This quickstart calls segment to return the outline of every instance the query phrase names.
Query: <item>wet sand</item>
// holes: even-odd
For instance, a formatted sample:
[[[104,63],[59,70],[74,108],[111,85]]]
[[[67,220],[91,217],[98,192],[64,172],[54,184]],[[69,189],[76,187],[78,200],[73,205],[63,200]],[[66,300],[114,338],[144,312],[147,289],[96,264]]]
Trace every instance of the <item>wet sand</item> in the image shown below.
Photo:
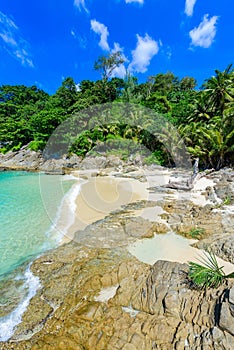
[[[106,217],[109,213],[121,208],[123,205],[140,200],[147,200],[149,195],[147,188],[147,183],[142,183],[134,179],[118,178],[109,176],[107,177],[96,177],[88,179],[87,181],[82,183],[78,179],[80,185],[80,189],[72,206],[70,200],[65,201],[60,220],[58,225],[64,234],[61,244],[66,243],[73,239],[75,232],[82,230],[87,226]],[[70,227],[66,229],[68,225],[66,222],[68,217],[72,218],[72,222],[70,219]]]

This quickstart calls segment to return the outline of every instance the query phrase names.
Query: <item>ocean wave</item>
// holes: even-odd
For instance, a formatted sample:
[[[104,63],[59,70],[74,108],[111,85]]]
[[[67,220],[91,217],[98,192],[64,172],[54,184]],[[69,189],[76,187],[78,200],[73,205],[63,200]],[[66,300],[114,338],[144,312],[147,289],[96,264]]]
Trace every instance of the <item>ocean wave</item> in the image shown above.
[[[21,303],[9,314],[0,318],[0,341],[4,342],[9,340],[12,336],[14,333],[16,327],[22,320],[22,316],[26,310],[32,297],[34,297],[37,291],[41,286],[40,279],[36,276],[34,276],[30,269],[31,263],[30,264],[27,268],[24,274],[24,277],[25,281],[24,286],[28,291],[27,295]]]

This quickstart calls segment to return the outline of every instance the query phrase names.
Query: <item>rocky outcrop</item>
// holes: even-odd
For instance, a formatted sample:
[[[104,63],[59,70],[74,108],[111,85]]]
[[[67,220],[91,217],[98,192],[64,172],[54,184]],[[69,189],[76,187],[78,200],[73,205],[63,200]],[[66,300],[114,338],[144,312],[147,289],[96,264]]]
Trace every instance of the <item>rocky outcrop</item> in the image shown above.
[[[131,213],[127,211],[121,211],[118,213],[112,214],[106,217],[106,218],[86,227],[83,231],[76,232],[74,239],[77,242],[89,247],[100,247],[109,248],[121,246],[126,246],[131,243],[141,238],[149,238],[153,237],[155,233],[164,233],[168,231],[168,227],[162,223],[151,222],[141,217],[131,217]]]
[[[163,214],[163,218],[166,219],[172,230],[180,234],[184,234],[189,233],[192,229],[197,228],[202,228],[207,235],[211,235],[215,233],[223,233],[222,216],[222,212],[215,210],[214,206],[209,204],[201,207],[197,205],[190,201],[182,200],[180,201],[164,201],[163,208],[167,214]]]
[[[208,186],[200,193],[206,200],[206,204],[200,205],[193,202],[192,195],[186,199],[186,197],[182,199],[169,199],[165,197],[165,198],[157,204],[162,206],[165,212],[162,216],[165,221],[170,225],[171,229],[179,234],[186,234],[190,232],[194,229],[202,229],[205,237],[210,236],[219,238],[222,245],[227,238],[227,246],[229,246],[229,235],[233,234],[234,220],[234,206],[231,204],[234,203],[234,172],[230,169],[226,169],[218,172],[214,172],[206,176],[206,178],[215,182],[213,187]],[[181,191],[179,196],[183,197],[183,193]],[[207,243],[211,242],[212,238],[207,242]],[[173,193],[176,194],[175,190]]]
[[[204,249],[207,247],[212,250],[215,254],[224,260],[228,261],[234,264],[234,234],[232,233],[233,234],[223,235],[222,234],[214,235],[206,239],[204,239],[196,243],[196,247],[200,249]]]
[[[234,173],[233,169],[228,168],[222,169],[219,171],[214,173],[209,177],[216,181],[215,190],[216,195],[223,201],[223,202],[228,201],[229,204],[234,204],[234,183],[233,181],[234,177]]]
[[[234,342],[234,280],[230,280],[216,289],[202,290],[196,289],[187,278],[188,265],[165,261],[158,261],[152,266],[140,262],[127,252],[126,245],[140,238],[151,237],[156,233],[163,233],[173,229],[180,233],[188,232],[191,228],[200,227],[205,229],[207,237],[196,244],[200,247],[208,245],[221,257],[234,263],[233,248],[233,217],[231,208],[227,210],[222,205],[218,206],[215,202],[200,206],[190,200],[172,199],[165,189],[158,188],[161,200],[143,201],[127,205],[119,211],[112,213],[103,220],[90,225],[83,231],[77,232],[73,241],[45,254],[34,262],[31,267],[32,272],[40,278],[42,287],[31,300],[29,306],[15,332],[14,336],[8,342],[0,343],[0,349],[35,350],[73,349],[78,350],[148,350],[152,349],[165,350],[221,350],[232,350]],[[155,222],[139,217],[134,217],[131,211],[157,206],[161,206],[164,211],[161,215],[162,221]],[[224,200],[227,192],[222,188],[222,177],[215,173],[209,176],[215,178]],[[232,183],[229,176],[225,181],[228,191],[232,194]],[[106,163],[106,157],[97,160],[102,168]],[[205,196],[215,192],[205,189]],[[116,159],[115,167],[122,166]],[[124,176],[132,176],[128,173]]]
[[[25,147],[24,146],[21,150],[16,152],[10,151],[6,154],[5,155],[0,153],[0,168],[5,169],[22,170],[20,169],[33,170],[38,170],[40,167],[44,162],[44,160],[41,152],[35,152],[30,150]]]
[[[42,171],[53,173],[63,173],[65,168],[77,168],[81,161],[79,157],[75,155],[69,158],[65,157],[58,159],[53,158],[49,159],[45,159],[42,152],[38,152],[32,151],[27,146],[23,146],[20,150],[15,152],[11,151],[4,155],[0,153],[0,168],[5,169],[19,170]]]
[[[43,287],[37,295],[31,301],[30,306],[24,315],[23,321],[18,327],[13,339],[9,343],[0,344],[1,349],[30,349],[34,350],[53,349],[81,349],[94,350],[109,349],[142,350],[157,349],[161,350],[184,349],[231,350],[234,342],[233,327],[234,316],[233,311],[233,302],[234,288],[232,282],[219,288],[206,291],[192,289],[186,277],[187,265],[177,264],[160,260],[152,267],[139,262],[132,258],[121,248],[101,250],[85,248],[77,244],[71,243],[56,250],[37,260],[32,267],[33,272],[40,276]]]
[[[142,164],[141,158],[137,157],[133,157],[124,163],[118,156],[110,155],[90,156],[88,155],[83,159],[74,154],[70,156],[64,155],[63,157],[46,159],[42,152],[37,152],[29,150],[28,145],[23,147],[18,151],[10,151],[5,155],[0,153],[0,169],[5,170],[9,169],[14,170],[42,171],[55,174],[69,172],[75,169],[87,170],[94,169],[104,169],[106,168],[121,169],[125,166],[137,165]]]

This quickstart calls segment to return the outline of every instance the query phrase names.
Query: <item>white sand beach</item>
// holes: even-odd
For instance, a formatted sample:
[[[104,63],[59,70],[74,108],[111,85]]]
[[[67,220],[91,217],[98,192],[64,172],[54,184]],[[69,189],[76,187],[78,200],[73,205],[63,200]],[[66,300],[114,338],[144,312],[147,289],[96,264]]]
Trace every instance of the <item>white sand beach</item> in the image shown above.
[[[91,177],[85,182],[78,179],[79,190],[74,202],[71,203],[71,197],[66,199],[64,202],[60,218],[57,225],[60,231],[64,236],[61,242],[62,244],[70,241],[74,237],[74,233],[79,230],[83,230],[88,225],[102,219],[109,214],[109,213],[121,208],[121,206],[140,200],[147,200],[149,196],[149,193],[147,189],[147,184],[134,179],[119,178],[108,176],[104,177]],[[67,221],[68,217],[73,218],[69,227]]]
[[[149,182],[141,182],[132,178],[125,178],[110,176],[101,176],[93,177],[89,176],[87,180],[77,179],[77,183],[73,186],[73,190],[64,202],[61,212],[61,216],[58,221],[57,225],[63,234],[61,244],[67,243],[73,239],[75,232],[82,230],[87,226],[106,217],[109,213],[121,208],[121,206],[141,200],[156,200],[156,194],[152,193],[148,190]],[[128,246],[128,251],[138,259],[143,262],[150,264],[154,264],[157,260],[164,260],[182,263],[187,263],[190,261],[196,261],[204,255],[205,252],[191,246],[197,240],[187,239],[173,232],[169,232],[165,234],[156,234],[154,238],[137,240],[136,242]],[[210,201],[205,199],[204,193],[205,187],[215,185],[211,180],[205,179],[200,179],[191,192],[182,194],[181,197],[185,196],[184,199],[188,199],[202,206]],[[160,216],[163,212],[162,207],[155,204],[155,207],[146,208],[138,210],[132,211],[132,216],[139,216],[152,222],[164,222]],[[170,180],[168,174],[156,174],[150,178],[156,182],[153,183],[161,185]],[[226,262],[218,258],[219,266],[224,266],[224,270],[226,274],[233,272],[234,265]],[[162,199],[163,195],[159,193],[159,198]]]

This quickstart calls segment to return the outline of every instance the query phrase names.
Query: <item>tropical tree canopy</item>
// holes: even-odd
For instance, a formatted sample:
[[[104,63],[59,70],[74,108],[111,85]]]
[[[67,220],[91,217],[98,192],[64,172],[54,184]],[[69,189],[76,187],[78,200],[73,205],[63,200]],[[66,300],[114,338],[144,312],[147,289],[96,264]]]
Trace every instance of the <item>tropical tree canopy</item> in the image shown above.
[[[234,71],[232,65],[228,65],[223,71],[215,70],[214,75],[206,80],[200,89],[196,89],[196,80],[192,77],[176,77],[173,72],[160,73],[150,76],[146,82],[138,83],[138,78],[126,71],[125,79],[114,77],[115,69],[123,65],[125,61],[120,51],[99,57],[93,67],[101,73],[101,79],[96,81],[84,80],[77,84],[72,77],[65,78],[54,94],[50,95],[35,86],[28,87],[23,85],[12,86],[8,85],[0,85],[0,152],[14,151],[27,144],[34,150],[42,149],[55,129],[64,121],[74,115],[95,106],[110,103],[130,103],[147,108],[152,111],[156,119],[159,114],[168,125],[174,125],[178,130],[192,157],[199,157],[201,166],[219,169],[221,167],[234,164]],[[73,136],[74,140],[74,146],[71,151],[83,156],[101,142],[112,142],[121,139],[131,139],[149,149],[154,159],[162,164],[173,165],[167,150],[155,135],[155,131],[153,125],[151,130],[142,125],[121,124],[121,115],[116,115],[115,121],[110,125],[99,126],[98,117],[91,130],[86,129],[82,135]],[[79,121],[82,125],[82,117]]]

